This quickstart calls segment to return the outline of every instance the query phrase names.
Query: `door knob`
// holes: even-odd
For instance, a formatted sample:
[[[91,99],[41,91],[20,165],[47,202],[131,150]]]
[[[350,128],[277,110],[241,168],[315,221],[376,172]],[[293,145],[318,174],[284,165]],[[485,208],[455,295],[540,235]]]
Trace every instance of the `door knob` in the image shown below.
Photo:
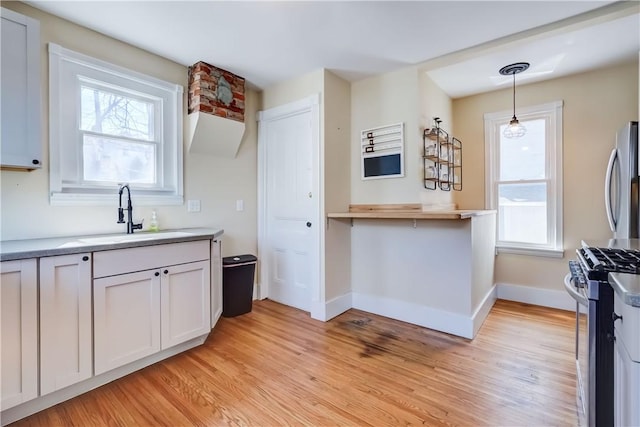
[[[312,223],[310,222],[306,222],[306,225],[309,229],[312,225]]]
[[[616,314],[618,313],[613,312],[612,315],[612,319],[614,323],[617,320],[622,320],[623,318],[623,316]]]

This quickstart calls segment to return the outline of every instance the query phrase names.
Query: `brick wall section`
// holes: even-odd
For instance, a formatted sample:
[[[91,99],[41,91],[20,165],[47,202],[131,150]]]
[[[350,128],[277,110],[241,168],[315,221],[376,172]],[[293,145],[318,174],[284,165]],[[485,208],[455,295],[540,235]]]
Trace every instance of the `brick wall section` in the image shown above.
[[[225,70],[224,70],[201,61],[189,67],[188,115],[194,112],[202,112],[238,121],[244,123],[245,97],[245,79]]]

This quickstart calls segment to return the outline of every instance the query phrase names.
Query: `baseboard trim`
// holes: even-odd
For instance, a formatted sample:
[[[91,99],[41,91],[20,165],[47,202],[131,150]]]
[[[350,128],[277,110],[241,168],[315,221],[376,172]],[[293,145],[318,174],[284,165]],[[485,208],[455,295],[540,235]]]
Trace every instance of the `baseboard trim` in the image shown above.
[[[496,283],[497,293],[497,298],[500,299],[526,303],[541,306],[571,311],[575,311],[576,307],[576,302],[566,291],[541,288],[503,283]]]
[[[477,308],[472,316],[473,330],[473,336],[475,337],[488,315],[495,302],[497,299],[497,290],[494,284],[487,293],[483,299],[481,303]]]
[[[459,314],[394,299],[358,293],[352,293],[352,306],[356,309],[410,323],[470,339],[473,339],[474,320],[470,317]]]
[[[350,292],[343,295],[332,299],[326,302],[325,307],[325,315],[327,321],[345,312],[350,309],[353,305],[352,300],[352,293]]]

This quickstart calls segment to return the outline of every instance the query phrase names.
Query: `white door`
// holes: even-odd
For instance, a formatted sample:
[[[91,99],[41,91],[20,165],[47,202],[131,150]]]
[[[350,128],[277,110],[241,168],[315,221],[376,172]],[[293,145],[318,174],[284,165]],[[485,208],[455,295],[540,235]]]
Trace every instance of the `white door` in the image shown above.
[[[318,146],[317,130],[318,126],[317,102],[308,99],[262,112],[260,116],[261,174],[263,181],[262,214],[261,223],[265,229],[261,231],[261,283],[268,298],[307,311],[311,310],[312,297],[316,294],[319,281],[319,243]]]

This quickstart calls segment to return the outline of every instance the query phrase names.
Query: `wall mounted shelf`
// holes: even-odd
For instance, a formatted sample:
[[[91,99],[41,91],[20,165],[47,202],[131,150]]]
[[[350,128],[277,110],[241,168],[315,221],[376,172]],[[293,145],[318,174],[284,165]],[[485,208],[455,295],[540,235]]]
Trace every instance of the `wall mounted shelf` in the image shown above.
[[[423,133],[423,140],[424,186],[426,189],[433,190],[439,189],[445,191],[453,190],[458,191],[462,191],[462,142],[458,139],[449,135],[445,130],[440,127],[441,120],[437,117],[434,117],[434,127],[425,129]]]

